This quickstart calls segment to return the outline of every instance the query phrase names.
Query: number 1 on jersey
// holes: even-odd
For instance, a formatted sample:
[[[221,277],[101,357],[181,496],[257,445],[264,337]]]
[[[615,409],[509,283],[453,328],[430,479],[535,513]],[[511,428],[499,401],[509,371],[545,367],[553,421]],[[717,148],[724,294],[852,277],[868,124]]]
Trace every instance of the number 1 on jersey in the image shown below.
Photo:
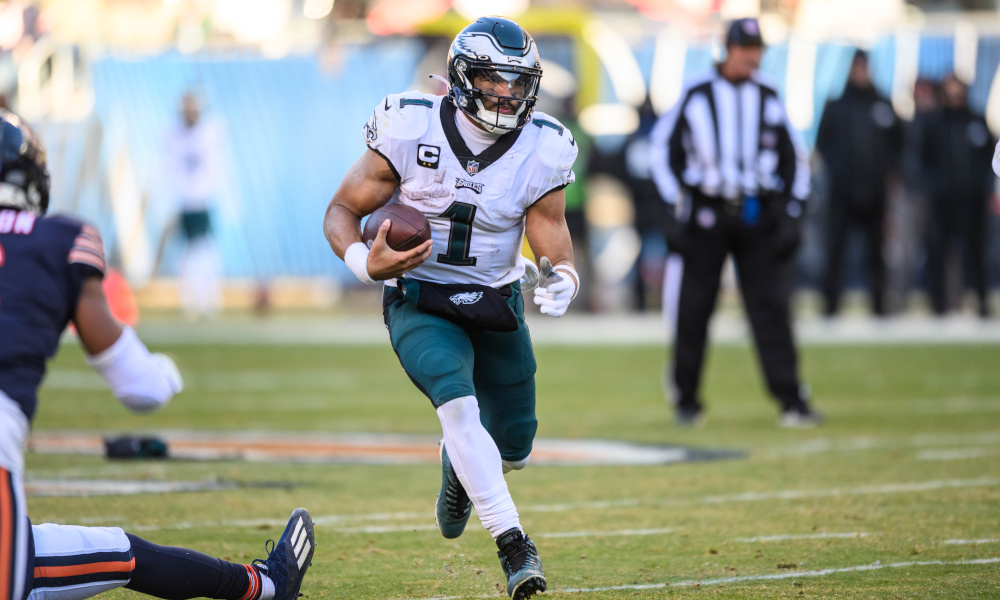
[[[477,208],[477,206],[459,202],[453,202],[439,217],[448,218],[451,222],[447,252],[437,255],[437,261],[441,263],[460,266],[475,266],[478,259],[469,256],[471,242],[472,226]]]

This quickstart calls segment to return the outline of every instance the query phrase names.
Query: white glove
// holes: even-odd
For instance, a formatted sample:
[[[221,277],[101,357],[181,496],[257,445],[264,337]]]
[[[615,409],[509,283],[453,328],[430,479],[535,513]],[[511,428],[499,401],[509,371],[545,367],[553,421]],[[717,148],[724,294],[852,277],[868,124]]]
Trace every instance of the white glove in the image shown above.
[[[525,271],[519,281],[522,293],[533,290],[537,287],[539,279],[539,269],[532,260],[526,260],[522,255],[521,260],[524,265]]]
[[[560,265],[553,268],[547,257],[541,257],[540,262],[540,272],[538,282],[538,286],[534,291],[534,303],[540,307],[540,312],[553,317],[560,317],[565,313],[569,305],[576,295],[578,275],[572,267],[567,265]]]
[[[172,358],[165,354],[161,353],[151,353],[152,357],[171,386],[174,395],[179,394],[184,388],[183,379],[179,370]]]

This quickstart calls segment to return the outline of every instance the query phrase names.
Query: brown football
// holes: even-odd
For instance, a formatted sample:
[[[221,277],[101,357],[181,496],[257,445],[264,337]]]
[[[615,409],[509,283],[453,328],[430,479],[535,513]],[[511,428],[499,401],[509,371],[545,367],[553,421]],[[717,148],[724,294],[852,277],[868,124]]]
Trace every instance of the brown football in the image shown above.
[[[406,251],[414,248],[431,238],[431,229],[428,221],[422,212],[415,208],[401,204],[388,204],[371,213],[365,223],[362,234],[363,242],[371,249],[382,222],[388,219],[392,222],[386,238],[388,246],[397,251]]]

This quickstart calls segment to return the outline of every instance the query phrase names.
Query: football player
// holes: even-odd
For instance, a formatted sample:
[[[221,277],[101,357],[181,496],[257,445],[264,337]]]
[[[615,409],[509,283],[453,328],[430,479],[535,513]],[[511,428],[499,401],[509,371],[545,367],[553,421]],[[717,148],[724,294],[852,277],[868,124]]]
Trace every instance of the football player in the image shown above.
[[[448,94],[441,96],[412,92],[388,95],[376,108],[363,130],[368,148],[346,174],[328,207],[323,228],[332,248],[362,282],[384,281],[383,310],[392,345],[407,375],[430,400],[441,422],[444,440],[440,448],[442,483],[435,508],[438,527],[447,539],[463,533],[472,505],[496,542],[510,597],[527,598],[547,588],[536,546],[523,531],[503,474],[527,466],[536,429],[534,376],[536,363],[524,318],[521,279],[538,282],[533,295],[542,312],[555,318],[563,315],[580,286],[565,216],[564,188],[575,180],[572,169],[578,150],[570,131],[552,117],[534,110],[542,71],[534,39],[516,23],[505,18],[484,17],[465,27],[452,42],[448,57]],[[412,206],[423,212],[431,224],[432,238],[410,251],[396,252],[384,243],[391,222],[384,222],[370,249],[361,241],[360,219],[389,202]],[[522,259],[520,252],[525,235],[542,269]]]
[[[86,527],[51,524],[32,525],[27,518],[23,480],[25,446],[47,360],[55,354],[61,334],[70,320],[74,323],[89,364],[106,380],[117,399],[134,412],[144,412],[160,408],[182,389],[182,378],[170,357],[150,353],[131,328],[120,324],[111,314],[101,283],[106,267],[101,237],[94,227],[67,216],[45,216],[49,201],[49,180],[43,147],[27,124],[10,111],[0,110],[0,363],[0,600],[79,600],[122,586],[145,594],[173,600],[202,597],[236,600],[295,600],[315,545],[312,521],[306,509],[297,509],[267,559],[248,565],[232,563],[183,548],[159,546],[117,528]]]

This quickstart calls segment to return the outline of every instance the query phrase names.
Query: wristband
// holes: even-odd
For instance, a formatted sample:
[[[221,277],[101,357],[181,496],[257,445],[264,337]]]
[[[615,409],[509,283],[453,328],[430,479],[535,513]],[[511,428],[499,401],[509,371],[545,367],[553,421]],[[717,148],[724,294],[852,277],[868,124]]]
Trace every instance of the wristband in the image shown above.
[[[344,257],[344,261],[347,266],[356,276],[362,282],[368,284],[377,283],[369,274],[367,267],[367,260],[370,251],[364,243],[357,242],[350,245],[345,252]]]
[[[578,274],[572,266],[559,264],[553,267],[553,271],[562,271],[565,275],[570,276],[574,284],[574,289],[571,300],[576,297],[580,287],[580,279]]]
[[[136,412],[145,412],[159,408],[166,404],[173,395],[181,391],[183,384],[178,371],[172,360],[165,356],[151,354],[130,326],[124,326],[118,340],[105,350],[96,355],[86,356],[86,363],[98,372],[108,384],[116,398],[127,407]]]

